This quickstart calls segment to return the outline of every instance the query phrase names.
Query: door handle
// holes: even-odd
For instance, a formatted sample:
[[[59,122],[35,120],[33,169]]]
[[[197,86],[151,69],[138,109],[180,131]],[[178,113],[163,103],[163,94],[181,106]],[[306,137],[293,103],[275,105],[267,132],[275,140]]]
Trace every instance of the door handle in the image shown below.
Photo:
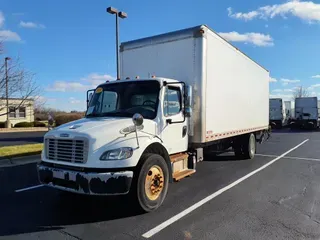
[[[183,126],[182,131],[182,138],[184,138],[186,136],[187,132],[187,126]]]

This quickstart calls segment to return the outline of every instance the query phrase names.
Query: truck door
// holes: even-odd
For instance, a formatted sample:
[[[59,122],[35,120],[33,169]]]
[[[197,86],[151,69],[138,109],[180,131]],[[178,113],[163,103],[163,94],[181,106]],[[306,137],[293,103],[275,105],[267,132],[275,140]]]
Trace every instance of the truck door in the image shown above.
[[[188,142],[187,121],[184,117],[183,108],[182,90],[180,86],[173,86],[169,85],[165,87],[163,97],[163,122],[162,126],[163,126],[161,135],[162,137],[163,143],[167,150],[169,154],[171,154],[186,151],[188,146]]]

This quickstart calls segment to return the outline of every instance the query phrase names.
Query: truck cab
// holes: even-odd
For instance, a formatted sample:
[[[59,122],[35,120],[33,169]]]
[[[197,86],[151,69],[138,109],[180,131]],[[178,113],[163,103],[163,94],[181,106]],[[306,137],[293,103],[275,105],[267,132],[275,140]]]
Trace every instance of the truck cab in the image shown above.
[[[172,79],[154,78],[147,79],[126,79],[105,83],[97,87],[88,103],[88,107],[84,118],[58,127],[48,132],[44,138],[44,149],[42,153],[42,162],[38,165],[38,169],[40,182],[52,187],[67,191],[85,194],[100,195],[127,194],[130,190],[133,182],[142,181],[138,190],[142,194],[139,199],[140,203],[145,210],[149,210],[162,203],[167,190],[167,183],[179,175],[190,175],[196,171],[188,168],[188,157],[182,154],[178,154],[173,162],[169,156],[187,151],[188,147],[187,119],[191,96],[187,96],[187,88],[185,84]],[[144,171],[140,180],[142,167]],[[144,165],[148,158],[148,165]],[[185,101],[189,99],[189,103]]]

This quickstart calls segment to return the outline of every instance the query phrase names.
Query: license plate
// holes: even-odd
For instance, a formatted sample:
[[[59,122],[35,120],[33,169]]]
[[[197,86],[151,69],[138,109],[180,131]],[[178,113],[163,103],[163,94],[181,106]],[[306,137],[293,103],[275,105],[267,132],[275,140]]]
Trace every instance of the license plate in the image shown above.
[[[76,180],[76,174],[75,174],[71,172],[69,172],[69,180],[75,182]]]
[[[64,171],[53,171],[53,177],[55,178],[71,181],[75,182],[76,180],[76,174],[72,172],[65,173]]]
[[[53,171],[53,176],[54,178],[63,179],[65,178],[65,175],[63,171]]]

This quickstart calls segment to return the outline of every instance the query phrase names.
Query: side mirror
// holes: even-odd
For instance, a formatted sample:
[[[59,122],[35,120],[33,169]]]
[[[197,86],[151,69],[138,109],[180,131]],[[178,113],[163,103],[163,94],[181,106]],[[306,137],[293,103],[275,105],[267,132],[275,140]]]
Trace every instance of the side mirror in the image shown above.
[[[92,89],[94,90],[88,90],[87,93],[87,109],[89,106],[89,104],[93,96],[93,92],[96,90]]]
[[[142,125],[143,123],[143,116],[141,114],[137,113],[135,113],[132,118],[132,120],[135,126],[138,127]]]
[[[193,101],[192,96],[193,98],[192,93],[192,86],[188,85],[186,86],[185,87],[185,113],[186,117],[191,117],[192,113],[192,99]]]

